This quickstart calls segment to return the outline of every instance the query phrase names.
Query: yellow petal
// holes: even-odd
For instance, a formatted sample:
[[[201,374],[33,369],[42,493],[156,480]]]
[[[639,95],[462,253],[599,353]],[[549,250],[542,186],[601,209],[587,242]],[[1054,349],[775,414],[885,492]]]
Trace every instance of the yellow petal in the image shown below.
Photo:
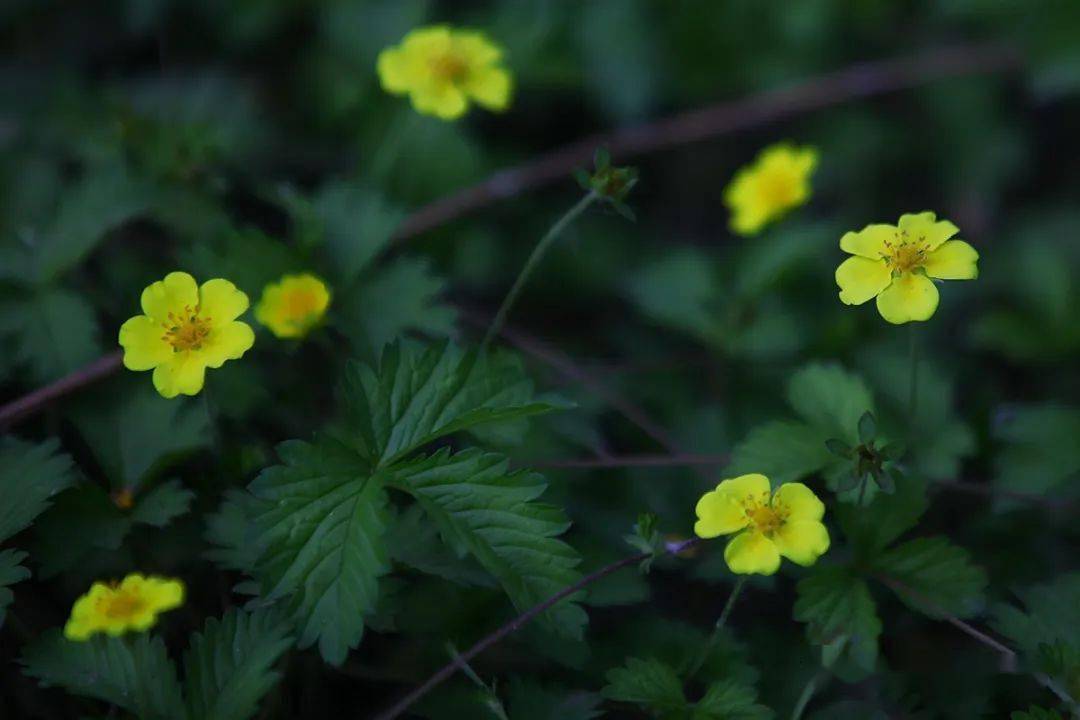
[[[432,115],[444,120],[452,120],[457,119],[464,115],[468,107],[468,103],[464,92],[453,83],[441,81],[429,81],[411,91],[410,98],[415,109],[419,113]]]
[[[883,260],[873,260],[860,256],[853,256],[844,261],[836,270],[835,279],[840,289],[839,297],[842,302],[849,305],[861,304],[873,298],[889,286],[892,281],[891,272]]]
[[[810,488],[801,483],[794,482],[781,485],[774,494],[771,503],[772,507],[778,510],[782,508],[787,510],[787,517],[790,521],[805,520],[819,521],[823,516],[825,508],[823,503]]]
[[[706,539],[732,533],[742,529],[748,524],[748,519],[742,505],[735,500],[731,495],[717,491],[711,491],[703,495],[697,504],[695,510],[698,519],[694,528],[695,534]]]
[[[234,320],[245,312],[249,305],[249,300],[246,294],[238,289],[232,282],[219,278],[204,282],[199,291],[200,301],[199,317],[216,324],[229,322]]]
[[[476,68],[481,66],[494,64],[502,58],[502,51],[500,47],[489,40],[483,33],[469,30],[455,31],[452,35],[454,51],[466,61],[470,67]]]
[[[177,353],[168,361],[156,367],[153,374],[153,383],[159,394],[166,398],[173,398],[180,394],[195,395],[203,388],[206,364],[202,357],[189,351]]]
[[[946,220],[937,221],[935,213],[928,211],[916,214],[906,214],[901,216],[898,225],[899,229],[906,234],[909,241],[913,240],[924,245],[928,251],[934,250],[958,232],[958,228],[952,223]]]
[[[925,321],[933,315],[939,302],[939,293],[933,282],[923,274],[905,272],[877,296],[877,308],[884,319],[893,324],[901,324],[911,321]]]
[[[874,260],[880,260],[886,253],[886,243],[893,243],[899,230],[892,225],[882,224],[871,224],[857,232],[849,231],[840,239],[840,249],[851,254]]]
[[[197,286],[193,277],[185,272],[171,272],[162,281],[158,281],[145,288],[141,297],[141,304],[144,314],[159,322],[168,320],[169,313],[180,316],[197,308],[199,299]]]
[[[823,524],[815,520],[796,520],[786,522],[777,530],[772,539],[780,554],[799,565],[807,566],[812,564],[829,549],[830,539],[827,530]]]
[[[765,475],[753,473],[723,480],[716,488],[716,492],[729,495],[737,502],[741,504],[749,500],[759,503],[767,502],[771,491],[771,485],[769,480]]]
[[[201,350],[197,354],[205,366],[212,368],[218,368],[228,360],[240,358],[254,344],[254,333],[250,326],[240,321],[232,321],[220,327],[215,323]]]
[[[393,47],[382,50],[377,59],[377,71],[382,87],[388,92],[399,95],[405,94],[418,79],[419,75],[417,71],[419,66],[413,59],[407,56],[400,48]]]
[[[120,328],[118,338],[119,343],[124,349],[123,363],[126,368],[137,371],[149,370],[170,359],[173,354],[173,347],[164,337],[164,329],[160,323],[145,315],[138,315],[127,320]]]
[[[482,107],[492,111],[503,111],[509,106],[511,98],[512,84],[510,73],[501,68],[487,66],[470,72],[464,85],[465,92]]]
[[[753,574],[772,575],[778,570],[780,563],[780,554],[773,542],[760,532],[752,531],[744,531],[729,542],[725,549],[724,558],[730,570],[737,574]]]
[[[978,252],[969,244],[961,240],[949,240],[929,254],[924,264],[925,271],[930,277],[949,280],[966,280],[978,278],[977,261],[979,257]]]

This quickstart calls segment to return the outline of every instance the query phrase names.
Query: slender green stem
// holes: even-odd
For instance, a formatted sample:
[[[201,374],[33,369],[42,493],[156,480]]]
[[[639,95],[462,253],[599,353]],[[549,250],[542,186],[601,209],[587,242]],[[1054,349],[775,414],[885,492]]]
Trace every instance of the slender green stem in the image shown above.
[[[910,426],[913,435],[916,424],[916,419],[918,394],[918,369],[919,365],[918,342],[918,332],[916,323],[909,323],[910,327],[909,336],[909,352],[910,368],[908,414]]]
[[[593,203],[600,197],[594,192],[589,192],[559,219],[551,227],[536,245],[497,312],[481,344],[482,353],[501,330],[512,307],[528,279],[550,247],[566,228]]]
[[[405,142],[417,126],[421,116],[410,107],[396,115],[389,130],[383,137],[382,141],[369,162],[366,169],[367,176],[375,183],[381,182],[399,158]]]
[[[857,507],[863,507],[865,494],[866,489],[868,481],[866,476],[864,475],[860,482],[860,487],[857,502]]]
[[[828,678],[827,672],[821,670],[812,677],[806,684],[795,705],[791,716],[791,720],[801,720],[802,716],[817,690],[819,685]]]
[[[687,680],[692,679],[705,663],[718,642],[723,629],[737,599],[741,593],[746,581],[746,576],[740,576],[732,590],[708,640],[687,674]]]

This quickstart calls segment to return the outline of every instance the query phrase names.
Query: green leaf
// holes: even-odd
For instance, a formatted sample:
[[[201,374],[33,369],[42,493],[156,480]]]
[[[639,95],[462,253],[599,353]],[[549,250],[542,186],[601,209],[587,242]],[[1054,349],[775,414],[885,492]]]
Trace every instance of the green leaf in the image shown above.
[[[249,573],[253,573],[263,549],[257,544],[257,529],[250,520],[259,513],[259,506],[269,507],[269,503],[262,501],[250,494],[236,489],[228,489],[217,511],[208,516],[205,536],[208,542],[215,547],[206,552],[206,557],[226,569]]]
[[[1065,720],[1056,710],[1049,710],[1032,705],[1025,711],[1013,711],[1010,715],[1010,720]]]
[[[529,471],[509,472],[506,457],[473,449],[453,455],[444,449],[434,454],[399,465],[393,469],[387,483],[412,495],[439,527],[444,540],[453,547],[468,551],[498,580],[518,610],[524,611],[580,579],[576,566],[580,561],[576,551],[556,537],[568,528],[569,522],[560,509],[533,501],[545,491],[546,483],[540,475]],[[576,595],[561,602],[540,617],[548,626],[571,638],[580,638],[587,616],[577,604]]]
[[[354,424],[367,456],[375,466],[386,466],[438,438],[482,424],[513,419],[550,411],[556,407],[549,402],[532,402],[532,385],[515,356],[503,353],[478,357],[475,352],[466,352],[448,342],[426,345],[405,341],[387,345],[377,370],[355,363],[348,368],[344,385]]]
[[[387,521],[386,500],[381,477],[371,475],[365,461],[352,449],[326,438],[315,444],[293,440],[277,446],[283,464],[263,470],[248,488],[263,503],[255,507],[256,546],[262,549],[254,573],[268,602],[287,597],[299,629],[299,643],[302,648],[317,643],[324,660],[338,666],[362,638],[365,616],[373,612],[378,596],[378,578],[390,569],[383,537]]]
[[[515,677],[510,680],[508,694],[508,708],[512,720],[592,720],[602,714],[599,708],[601,697],[595,693],[583,691],[573,691],[554,686],[542,685],[536,681],[525,678]]]
[[[745,439],[736,445],[732,452],[732,459],[725,471],[725,476],[736,476],[752,472],[765,474],[775,484],[795,481],[819,471],[834,460],[826,444],[827,439],[822,432],[803,423],[788,421],[773,421],[752,429]]]
[[[50,382],[79,368],[101,355],[97,318],[90,302],[65,289],[53,287],[41,289],[0,303],[0,336],[10,336],[8,347],[13,347],[16,363],[30,368],[32,377],[39,383]]]
[[[67,641],[59,629],[51,629],[32,641],[25,649],[22,659],[26,674],[38,679],[43,686],[59,686],[71,693],[112,703],[144,720],[181,720],[184,716],[180,686],[177,680],[175,667],[169,658],[163,640],[145,633],[119,638],[98,635],[86,642]]]
[[[1062,487],[1080,473],[1080,444],[1075,441],[1080,435],[1080,408],[1050,404],[1014,406],[1000,413],[1001,419],[995,423],[994,436],[1005,445],[997,459],[994,483],[997,487],[1013,491],[1046,494]]]
[[[810,642],[823,647],[823,656],[839,645],[857,669],[865,673],[873,672],[878,654],[878,641],[883,626],[877,614],[876,606],[866,582],[847,567],[824,565],[815,569],[812,575],[799,581],[797,588],[798,598],[793,608],[794,619],[807,624],[807,635]]]
[[[200,279],[219,277],[227,278],[248,295],[253,305],[257,302],[267,284],[278,281],[284,274],[292,274],[308,269],[308,262],[293,246],[258,229],[246,227],[239,229],[228,227],[212,242],[206,241],[196,242],[181,248],[178,265]]]
[[[708,687],[704,696],[696,703],[691,716],[691,720],[768,720],[775,716],[771,709],[757,703],[757,693],[754,688],[731,679],[726,679],[713,683]]]
[[[385,541],[393,560],[409,566],[421,572],[443,578],[456,583],[467,586],[495,587],[491,577],[472,557],[461,558],[439,538],[439,528],[429,521],[422,508],[418,503],[397,516],[386,535]]]
[[[32,550],[36,560],[41,564],[40,575],[50,577],[74,568],[83,562],[89,554],[96,550],[118,550],[132,527],[131,518],[117,507],[108,494],[99,485],[84,484],[60,494],[55,503],[34,525],[34,544]]]
[[[74,474],[71,460],[67,455],[58,453],[59,444],[54,440],[34,444],[8,437],[0,439],[0,542],[9,538],[31,524],[36,517],[50,506],[50,498],[74,483]]]
[[[259,701],[281,677],[271,668],[293,643],[290,624],[277,612],[264,609],[249,613],[233,609],[220,619],[208,618],[203,632],[194,634],[184,660],[188,715],[191,720],[245,720],[255,714]]]
[[[875,495],[872,501],[861,508],[850,504],[839,504],[833,511],[845,535],[860,559],[869,560],[881,553],[888,545],[915,526],[927,509],[926,484],[919,477],[904,476],[896,480],[894,493],[887,495]]]
[[[137,499],[135,506],[131,510],[130,516],[133,522],[151,525],[160,528],[166,526],[176,518],[187,513],[195,497],[195,493],[183,487],[179,480],[173,479],[159,485]]]
[[[679,677],[672,668],[656,659],[629,657],[624,666],[610,670],[606,675],[607,684],[601,691],[605,698],[616,701],[642,705],[658,713],[672,713],[685,710],[688,706]]]
[[[3,627],[7,607],[13,602],[14,596],[9,587],[16,583],[27,579],[31,576],[30,571],[19,564],[27,557],[25,553],[11,548],[0,551],[0,628]]]
[[[864,414],[873,410],[873,401],[869,390],[862,379],[837,365],[815,363],[802,368],[792,376],[788,386],[788,401],[793,409],[812,426],[827,433],[826,437],[839,437],[854,445],[859,441],[858,434],[859,423]]]
[[[943,537],[913,539],[887,551],[875,560],[873,570],[893,581],[889,585],[907,605],[932,617],[941,618],[949,615],[968,617],[980,612],[985,602],[984,593],[987,583],[986,573],[973,563],[968,552]]]

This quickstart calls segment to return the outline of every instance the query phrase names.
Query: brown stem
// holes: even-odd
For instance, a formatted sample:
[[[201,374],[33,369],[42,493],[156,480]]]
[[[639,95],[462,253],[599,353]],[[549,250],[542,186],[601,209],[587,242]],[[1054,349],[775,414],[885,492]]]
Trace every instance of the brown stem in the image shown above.
[[[565,178],[577,167],[588,164],[596,148],[602,145],[621,160],[655,151],[691,143],[847,102],[903,90],[936,80],[1015,69],[1020,66],[1020,57],[1013,49],[998,44],[967,44],[935,49],[910,57],[861,63],[791,85],[770,90],[744,99],[719,103],[651,123],[586,138],[554,150],[536,160],[498,172],[484,181],[426,205],[406,219],[395,235],[396,240],[408,239],[494,203]]]
[[[61,397],[110,375],[122,367],[122,351],[117,351],[100,358],[54,382],[0,407],[0,430],[5,430],[12,424],[40,410],[53,401]]]
[[[584,577],[576,583],[560,591],[521,614],[483,638],[467,650],[454,658],[389,709],[376,716],[376,720],[392,720],[400,715],[429,692],[453,675],[475,657],[485,650],[501,641],[562,600],[578,592],[587,586],[623,568],[640,562],[650,557],[652,553],[645,552],[627,557],[603,567]],[[694,538],[682,542],[671,544],[665,549],[665,554],[676,555],[697,545],[702,540]]]

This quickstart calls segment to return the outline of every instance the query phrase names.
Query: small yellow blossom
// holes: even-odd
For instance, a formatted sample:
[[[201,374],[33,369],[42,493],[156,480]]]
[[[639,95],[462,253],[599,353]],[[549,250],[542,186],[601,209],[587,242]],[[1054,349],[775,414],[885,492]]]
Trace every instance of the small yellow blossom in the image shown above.
[[[130,631],[144,631],[155,625],[158,614],[181,606],[184,598],[184,587],[181,581],[156,577],[147,577],[137,573],[128,575],[121,583],[95,582],[88,592],[76,601],[63,632],[68,640],[85,641],[95,634],[103,632],[111,636],[118,636]]]
[[[800,483],[783,484],[772,493],[769,478],[759,474],[748,474],[722,481],[716,489],[703,495],[696,507],[697,520],[694,530],[698,536],[706,539],[734,533],[738,533],[726,546],[724,558],[732,573],[772,575],[778,570],[782,556],[802,566],[810,566],[829,549],[830,541],[827,530],[821,522],[825,506],[808,487]]]
[[[928,320],[934,313],[939,303],[939,292],[932,279],[947,280],[969,280],[978,277],[977,261],[980,256],[973,247],[964,241],[950,238],[958,232],[958,227],[946,220],[937,221],[934,212],[901,215],[898,225],[878,224],[869,225],[859,232],[848,232],[840,240],[841,249],[853,255],[837,268],[835,275],[841,302],[855,306],[876,297],[877,308],[884,319],[893,324]]]
[[[325,314],[331,298],[330,291],[322,280],[310,274],[284,275],[278,283],[269,284],[264,288],[262,296],[255,309],[255,316],[258,322],[267,327],[279,338],[298,338],[303,336],[320,322]]]
[[[739,170],[724,192],[724,202],[732,212],[731,227],[734,232],[746,236],[755,235],[768,224],[784,215],[790,210],[803,204],[810,195],[809,178],[816,166],[818,157],[816,149],[809,147],[797,148],[791,144],[781,143],[770,146],[762,151],[754,163]]]
[[[455,29],[440,25],[416,29],[408,33],[399,45],[384,49],[377,59],[377,70],[384,90],[396,95],[408,94],[416,111],[446,120],[456,119],[466,114],[470,100],[489,110],[502,112],[509,106],[512,89],[512,76],[501,64],[502,50],[477,31]]]
[[[130,370],[143,371],[153,369],[153,384],[163,397],[172,398],[180,394],[195,395],[203,388],[206,367],[218,368],[228,360],[240,358],[254,343],[254,334],[250,326],[237,320],[248,308],[248,296],[225,279],[212,279],[198,286],[192,276],[184,272],[174,272],[144,289],[140,299],[144,314],[129,318],[119,330],[119,343],[124,349],[123,364]]]

